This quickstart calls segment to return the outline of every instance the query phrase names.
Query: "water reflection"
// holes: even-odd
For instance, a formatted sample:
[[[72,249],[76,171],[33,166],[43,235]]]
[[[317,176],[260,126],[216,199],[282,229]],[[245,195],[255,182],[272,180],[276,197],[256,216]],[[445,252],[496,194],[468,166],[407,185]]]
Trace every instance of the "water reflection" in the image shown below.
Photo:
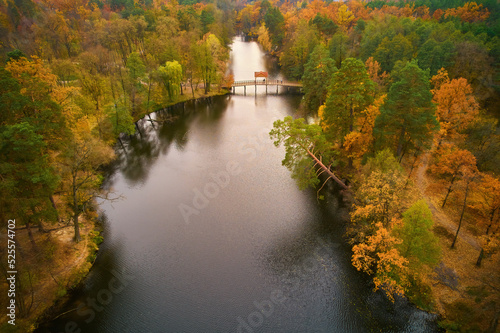
[[[126,139],[122,139],[122,149],[117,149],[117,159],[112,167],[112,173],[121,172],[129,185],[133,186],[147,182],[150,169],[161,156],[167,155],[172,144],[181,152],[189,141],[191,123],[195,120],[200,123],[210,125],[214,140],[218,134],[217,123],[224,113],[230,100],[230,96],[219,96],[213,98],[211,103],[202,103],[187,102],[187,108],[179,105],[168,110],[162,110],[155,112],[139,121],[137,125],[138,129],[136,134]]]

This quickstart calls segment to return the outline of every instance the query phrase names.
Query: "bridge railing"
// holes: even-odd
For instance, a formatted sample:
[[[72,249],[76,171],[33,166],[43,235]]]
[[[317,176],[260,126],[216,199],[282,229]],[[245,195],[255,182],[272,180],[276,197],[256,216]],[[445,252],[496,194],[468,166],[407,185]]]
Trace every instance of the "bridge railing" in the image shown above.
[[[299,82],[293,82],[281,80],[268,80],[259,79],[255,80],[248,80],[234,81],[232,85],[233,86],[257,85],[275,85],[294,86],[301,86],[303,85]]]

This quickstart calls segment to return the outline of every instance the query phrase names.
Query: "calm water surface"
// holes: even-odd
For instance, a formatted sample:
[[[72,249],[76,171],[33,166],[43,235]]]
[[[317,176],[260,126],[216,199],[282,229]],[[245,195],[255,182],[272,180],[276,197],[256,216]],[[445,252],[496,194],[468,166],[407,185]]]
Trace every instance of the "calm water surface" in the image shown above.
[[[81,332],[104,333],[127,332],[412,332],[435,332],[431,317],[400,300],[394,305],[372,291],[369,280],[351,266],[349,249],[342,240],[342,225],[345,211],[334,196],[319,204],[314,191],[299,191],[286,168],[281,165],[285,150],[273,146],[268,134],[274,120],[294,113],[302,97],[276,93],[276,87],[269,87],[270,95],[265,96],[265,87],[259,86],[256,96],[253,87],[247,87],[247,95],[243,97],[243,88],[237,88],[236,95],[220,97],[210,105],[188,106],[174,117],[161,112],[151,115],[155,122],[140,121],[141,133],[117,150],[119,159],[107,183],[122,199],[113,203],[104,202],[100,205],[106,222],[105,239],[94,267],[82,288],[67,306],[67,310],[77,309],[51,322],[38,332]],[[280,78],[280,72],[271,67],[256,43],[234,39],[231,68],[237,80],[253,79],[253,71],[269,70],[272,78]]]

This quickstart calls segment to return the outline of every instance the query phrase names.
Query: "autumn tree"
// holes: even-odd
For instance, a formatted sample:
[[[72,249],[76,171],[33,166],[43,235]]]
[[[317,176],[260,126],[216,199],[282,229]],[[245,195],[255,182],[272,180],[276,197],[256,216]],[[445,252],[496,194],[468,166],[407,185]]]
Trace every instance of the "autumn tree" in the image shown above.
[[[453,249],[456,243],[462,224],[466,208],[468,207],[468,201],[470,198],[471,186],[473,182],[477,181],[480,174],[476,168],[467,168],[462,170],[461,171],[461,176],[462,186],[466,188],[463,191],[463,204],[462,204],[460,217],[457,228],[451,247]]]
[[[389,78],[389,75],[386,71],[382,72],[382,70],[379,62],[376,61],[373,57],[369,57],[366,61],[365,64],[366,69],[367,67],[367,72],[370,78],[373,82],[377,84],[377,87],[379,91],[384,90],[388,82],[387,82]]]
[[[467,82],[473,86],[475,95],[483,100],[492,96],[492,89],[493,83],[489,76],[494,70],[492,64],[492,59],[488,52],[488,47],[482,42],[465,40],[456,42],[456,53],[454,57],[454,64],[449,70],[451,77],[459,78],[460,77],[467,79]]]
[[[442,207],[444,207],[453,188],[456,182],[462,178],[464,174],[474,173],[477,171],[476,160],[473,154],[466,150],[458,148],[456,145],[446,143],[441,145],[439,149],[436,151],[434,163],[429,167],[429,171],[435,176],[444,180],[444,184],[447,188],[445,197],[443,201]]]
[[[257,32],[258,34],[258,41],[259,43],[266,52],[271,52],[272,48],[272,44],[269,36],[269,32],[264,22],[259,28]]]
[[[83,118],[73,139],[67,142],[60,159],[60,168],[64,178],[63,186],[67,203],[71,210],[72,214],[71,219],[73,223],[74,231],[74,239],[77,243],[81,240],[80,231],[80,216],[90,208],[95,198],[101,194],[100,187],[102,180],[99,170],[102,166],[108,163],[112,160],[114,155],[112,149],[101,141],[90,134],[88,126]]]
[[[358,271],[362,271],[373,276],[373,281],[375,285],[375,290],[382,289],[386,294],[390,300],[394,301],[394,294],[403,296],[409,283],[408,278],[408,260],[401,255],[397,248],[403,241],[390,234],[390,229],[379,222],[375,224],[375,231],[373,235],[368,236],[364,242],[357,244],[353,246],[352,264]]]
[[[484,220],[485,230],[485,234],[488,235],[496,223],[497,225],[500,220],[500,180],[497,178],[487,174],[483,174],[480,182],[476,191],[478,194],[475,199],[474,206]]]
[[[280,57],[280,63],[287,75],[291,78],[300,79],[304,73],[304,67],[311,53],[318,43],[318,33],[315,27],[308,24],[305,20],[301,20],[293,34],[286,44]]]
[[[56,100],[62,101],[67,98],[66,90],[57,85],[57,79],[43,63],[40,59],[35,57],[30,61],[23,57],[12,58],[6,66],[7,70],[0,68],[0,126],[7,128],[12,125],[25,124],[19,135],[22,139],[17,143],[29,146],[29,141],[33,139],[33,145],[40,140],[42,141],[39,146],[40,151],[37,156],[32,156],[39,158],[38,163],[45,163],[47,170],[51,170],[51,160],[61,147],[63,142],[69,134],[67,127],[67,114]],[[34,221],[43,229],[42,220],[52,220],[52,217],[46,217],[52,214],[58,217],[55,205],[46,209],[39,210],[34,204],[31,208]],[[46,207],[46,202],[52,201],[54,186],[44,186],[46,197],[39,202],[41,206]],[[21,131],[21,128],[16,128],[12,131]],[[30,170],[35,171],[34,166],[30,166]],[[25,175],[29,177],[30,171]],[[29,148],[24,149],[29,152]],[[22,166],[17,169],[22,170]]]
[[[374,226],[380,222],[384,227],[388,227],[392,219],[397,216],[397,212],[400,211],[406,196],[404,171],[390,151],[386,149],[377,153],[374,157],[369,159],[363,173],[358,179],[355,194],[356,202],[351,213],[351,220],[352,224],[349,228],[348,233],[352,238],[352,242],[364,241],[367,235],[372,234]]]
[[[167,16],[168,17],[160,16],[156,22],[156,29],[145,36],[145,46],[146,54],[149,54],[155,58],[158,63],[164,63],[167,61],[180,60],[179,49],[183,42],[191,42],[192,36],[197,33],[192,31],[188,32],[180,30],[179,23],[175,18]],[[181,39],[181,33],[184,38],[185,39]]]
[[[483,174],[474,192],[475,192],[470,206],[477,212],[480,217],[478,224],[479,227],[483,227],[484,233],[480,238],[480,242],[482,245],[480,253],[476,265],[480,266],[485,253],[487,254],[491,248],[491,244],[499,237],[493,234],[498,234],[498,227],[500,224],[500,180],[497,178],[487,174]]]
[[[443,140],[450,139],[456,139],[463,137],[462,132],[474,122],[479,113],[479,106],[472,92],[472,88],[468,83],[466,79],[461,78],[450,80],[446,71],[442,68],[438,74],[432,78],[435,87],[432,91],[433,95],[433,102],[437,105],[436,116],[440,124],[440,130],[438,134],[438,139],[439,145]]]
[[[198,58],[196,56],[198,48],[196,41],[192,36],[186,35],[187,36],[183,39],[183,43],[180,44],[181,48],[182,58],[183,59],[182,64],[184,76],[187,80],[190,86],[193,99],[195,98],[195,91],[197,88],[199,81],[201,77],[201,70],[199,65],[197,62]]]
[[[374,100],[374,102],[361,112],[360,116],[356,119],[355,128],[358,129],[346,135],[343,147],[347,157],[354,160],[359,160],[366,154],[373,151],[374,140],[373,131],[376,119],[380,113],[380,108],[384,101],[387,95],[383,95]]]
[[[482,4],[478,4],[475,2],[466,2],[463,6],[455,8],[450,8],[445,11],[444,14],[445,17],[449,17],[452,16],[457,17],[466,22],[472,22],[483,21],[488,18],[490,14],[487,8],[484,8]]]
[[[107,84],[105,75],[99,71],[100,66],[98,65],[100,61],[96,54],[89,52],[83,52],[79,58],[80,63],[79,70],[79,79],[82,91],[82,93],[92,101],[93,106],[93,110],[87,110],[90,117],[94,118],[97,125],[97,128],[100,138],[104,137],[106,125],[105,126],[106,117],[104,106],[106,104],[108,96]]]
[[[438,127],[438,123],[434,114],[435,108],[432,102],[432,95],[430,91],[428,72],[419,68],[415,61],[408,62],[399,70],[394,75],[395,81],[390,87],[385,104],[381,107],[381,113],[377,119],[375,124],[374,133],[379,147],[390,147],[394,151],[400,160],[406,152],[428,147],[431,141],[432,134]]]
[[[136,28],[128,19],[116,18],[118,19],[111,20],[107,22],[105,33],[101,35],[102,40],[102,44],[117,52],[121,58],[122,64],[125,67],[127,60],[129,54],[134,51],[134,42],[133,37],[136,32]]]
[[[45,46],[47,51],[52,51],[50,55],[55,58],[63,58],[72,57],[77,50],[79,43],[79,37],[77,32],[71,25],[70,20],[66,17],[64,12],[59,10],[45,12],[46,14],[42,16],[42,22],[35,24],[33,28],[38,36],[38,41],[43,41],[42,45]]]
[[[182,78],[182,68],[180,64],[176,61],[166,62],[165,66],[160,66],[158,70],[158,75],[160,79],[164,86],[168,96],[168,99],[171,101],[175,99],[179,93],[180,89],[180,85]]]
[[[343,4],[339,7],[336,18],[336,23],[345,31],[347,31],[351,26],[352,25],[355,18],[353,14],[349,9],[346,4]]]
[[[199,41],[196,55],[197,57],[197,62],[200,67],[200,71],[204,82],[205,93],[209,93],[212,82],[216,81],[218,77],[222,77],[222,70],[224,66],[223,60],[225,59],[225,51],[218,38],[214,35],[209,33],[204,36],[203,40]]]

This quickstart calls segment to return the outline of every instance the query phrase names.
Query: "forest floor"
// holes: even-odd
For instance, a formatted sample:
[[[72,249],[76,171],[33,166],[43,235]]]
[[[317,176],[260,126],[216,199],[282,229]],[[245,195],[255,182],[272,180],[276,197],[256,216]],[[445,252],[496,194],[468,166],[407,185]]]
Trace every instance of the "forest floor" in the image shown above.
[[[85,277],[90,270],[97,246],[94,237],[98,234],[95,223],[83,220],[80,229],[82,240],[77,243],[73,241],[74,231],[72,224],[58,223],[44,226],[46,232],[40,232],[36,227],[31,227],[33,238],[35,245],[31,242],[27,230],[22,228],[16,230],[16,289],[21,293],[15,296],[17,309],[15,325],[7,324],[8,316],[0,316],[0,331],[5,333],[12,332],[30,332],[35,329],[36,322],[59,300],[65,296],[67,292],[78,285]],[[6,280],[0,286],[0,295],[7,295],[8,287]],[[1,262],[6,262],[6,253],[0,253]],[[6,239],[2,239],[1,244],[7,244]],[[3,232],[1,238],[6,238]],[[2,300],[2,306],[6,305]]]
[[[450,199],[445,208],[441,208],[444,193],[435,190],[429,185],[436,181],[426,173],[429,157],[431,156],[427,155],[417,170],[414,180],[416,186],[432,211],[435,223],[434,230],[438,236],[442,250],[442,260],[434,270],[427,276],[435,304],[435,309],[444,319],[441,324],[450,332],[500,332],[500,327],[495,327],[495,319],[498,323],[500,311],[500,254],[495,254],[484,258],[480,267],[476,266],[481,247],[475,233],[474,216],[466,214],[454,249],[450,248],[457,229],[461,210],[459,204]]]

